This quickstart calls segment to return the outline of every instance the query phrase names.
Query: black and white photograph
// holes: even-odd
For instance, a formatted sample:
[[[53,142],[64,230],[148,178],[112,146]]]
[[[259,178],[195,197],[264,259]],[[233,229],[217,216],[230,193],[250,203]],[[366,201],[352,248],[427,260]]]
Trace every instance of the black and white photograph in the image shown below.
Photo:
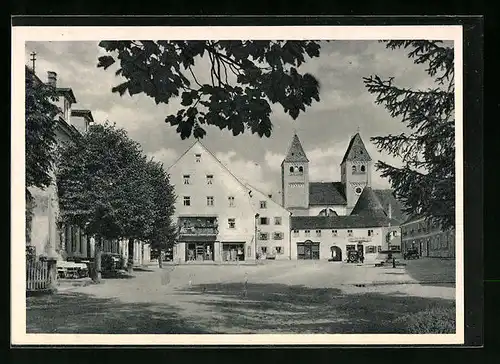
[[[151,333],[156,344],[288,344],[309,342],[319,344],[459,344],[464,342],[463,272],[462,29],[458,26],[295,27],[147,27],[61,27],[13,27],[12,200],[13,227],[12,238],[13,336],[18,344],[151,344]]]

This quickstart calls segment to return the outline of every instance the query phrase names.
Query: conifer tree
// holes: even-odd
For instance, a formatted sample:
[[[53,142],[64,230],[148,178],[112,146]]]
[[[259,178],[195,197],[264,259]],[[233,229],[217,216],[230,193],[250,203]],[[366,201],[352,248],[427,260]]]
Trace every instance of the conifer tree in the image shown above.
[[[418,40],[420,41],[386,41],[386,47],[392,50],[401,48],[408,49],[408,56],[417,64],[427,64],[426,73],[436,81],[436,87],[423,90],[414,90],[397,86],[393,78],[383,79],[376,75],[364,78],[364,82],[368,91],[376,96],[376,103],[384,106],[392,117],[400,119],[408,128],[410,132],[397,135],[378,136],[371,139],[379,150],[402,159],[403,167],[396,167],[379,160],[375,167],[381,171],[381,176],[389,178],[396,198],[403,202],[407,214],[425,217],[437,223],[445,230],[455,226],[455,139],[454,74],[454,49],[440,41]]]

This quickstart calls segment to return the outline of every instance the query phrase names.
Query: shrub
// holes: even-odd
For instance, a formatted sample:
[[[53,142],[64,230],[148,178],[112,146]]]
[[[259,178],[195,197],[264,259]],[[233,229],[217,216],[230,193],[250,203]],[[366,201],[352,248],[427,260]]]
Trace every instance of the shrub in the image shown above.
[[[407,314],[396,319],[395,323],[404,326],[406,332],[412,334],[446,334],[455,333],[456,330],[455,325],[455,307],[433,307],[422,311],[411,314]]]

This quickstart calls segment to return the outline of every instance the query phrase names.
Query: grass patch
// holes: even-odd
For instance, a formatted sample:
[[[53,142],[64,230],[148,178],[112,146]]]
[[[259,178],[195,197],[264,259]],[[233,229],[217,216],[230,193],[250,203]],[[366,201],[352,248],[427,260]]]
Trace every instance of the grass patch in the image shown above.
[[[442,307],[432,307],[422,311],[412,314],[407,314],[398,318],[393,322],[404,327],[406,332],[410,334],[452,334],[456,332],[456,324],[455,319],[456,315],[454,306],[446,308]]]

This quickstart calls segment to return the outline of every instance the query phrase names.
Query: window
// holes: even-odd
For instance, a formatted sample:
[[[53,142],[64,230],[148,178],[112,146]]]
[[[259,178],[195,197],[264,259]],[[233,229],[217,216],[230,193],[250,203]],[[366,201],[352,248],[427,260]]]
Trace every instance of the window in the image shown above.
[[[356,187],[355,192],[355,193],[359,195],[360,194],[362,193],[362,188],[360,187]]]
[[[183,202],[184,206],[190,206],[191,204],[190,205],[191,199],[190,201],[190,196],[184,196],[184,200]]]
[[[294,228],[293,233],[294,237],[298,237],[299,235],[299,230],[295,229]]]
[[[365,253],[367,254],[376,253],[376,251],[377,247],[375,246],[370,245],[365,247]]]
[[[267,208],[267,204],[266,201],[260,201],[260,208],[263,209]]]
[[[382,246],[377,246],[377,252],[381,252],[382,250]]]
[[[235,200],[234,196],[230,196],[228,197],[229,207],[234,207],[235,205]]]
[[[321,230],[317,229],[319,230],[316,230],[316,236],[319,237],[321,236]]]
[[[276,225],[280,225],[282,224],[282,220],[281,217],[275,217],[274,220],[274,224]]]
[[[292,165],[289,169],[290,173],[294,173],[294,168]]]
[[[208,196],[207,199],[207,206],[214,206],[214,197],[212,196]]]
[[[365,172],[366,171],[366,167],[363,165],[362,164],[360,168],[361,172]]]
[[[273,240],[282,240],[283,238],[283,233],[281,232],[274,232],[273,236]]]
[[[235,227],[235,218],[229,218],[228,221],[228,226],[230,229],[234,229]]]
[[[392,234],[393,232],[393,236],[397,236],[397,231],[393,231]]]
[[[337,236],[338,234],[337,230],[332,230],[332,236]]]
[[[262,254],[267,254],[267,247],[263,246],[262,245],[261,250]]]
[[[282,246],[276,246],[275,249],[277,254],[283,254],[283,250]]]
[[[373,230],[368,230],[368,235],[369,237],[373,236]]]
[[[269,221],[270,220],[266,217],[261,217],[260,220],[260,225],[268,225]]]
[[[269,236],[268,233],[264,233],[266,232],[262,233],[262,232],[260,233],[259,234],[259,240],[269,240]]]
[[[357,170],[355,165],[353,165],[352,168],[352,172],[355,173],[356,173]]]
[[[356,250],[356,246],[354,245],[346,245],[346,251],[351,251]]]
[[[310,230],[305,230],[305,236],[308,237],[310,236]]]
[[[299,173],[303,173],[303,167],[301,166],[300,165],[298,169]]]
[[[349,237],[350,235],[352,238],[353,234],[353,231],[352,230],[348,230],[347,232]]]
[[[196,162],[200,162],[201,160],[201,154],[195,154],[195,158]]]
[[[211,185],[213,181],[213,175],[208,175],[206,176],[207,180],[207,184]]]
[[[190,175],[183,175],[184,183],[186,185],[190,184]]]

